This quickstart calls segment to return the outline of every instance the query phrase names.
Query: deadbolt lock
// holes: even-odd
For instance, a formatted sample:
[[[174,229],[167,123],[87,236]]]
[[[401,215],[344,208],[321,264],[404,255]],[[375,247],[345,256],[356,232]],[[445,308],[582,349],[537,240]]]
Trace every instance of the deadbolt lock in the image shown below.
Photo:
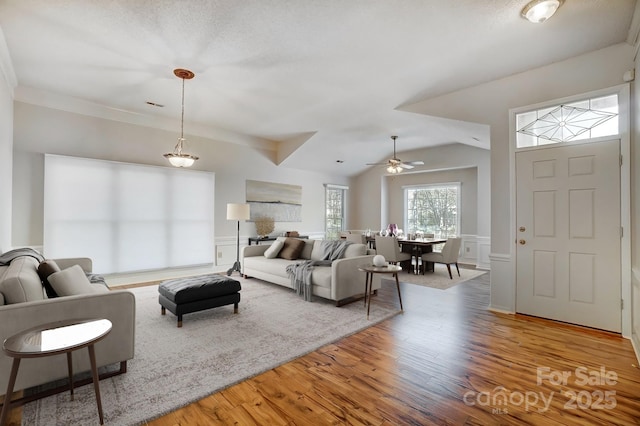
[[[520,226],[519,229],[520,232],[525,232],[526,228],[524,226]]]

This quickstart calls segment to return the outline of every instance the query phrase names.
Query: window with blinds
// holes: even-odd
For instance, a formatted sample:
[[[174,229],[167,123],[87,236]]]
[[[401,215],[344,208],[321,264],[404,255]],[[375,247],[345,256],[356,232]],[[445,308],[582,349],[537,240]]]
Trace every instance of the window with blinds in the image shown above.
[[[91,257],[95,273],[115,273],[214,263],[214,173],[54,155],[45,155],[44,233],[44,255],[49,258],[72,257]]]

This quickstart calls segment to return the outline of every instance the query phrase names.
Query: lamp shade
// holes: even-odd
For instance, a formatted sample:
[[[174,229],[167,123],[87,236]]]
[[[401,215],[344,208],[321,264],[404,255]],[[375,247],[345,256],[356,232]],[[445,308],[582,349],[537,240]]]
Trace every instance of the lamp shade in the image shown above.
[[[246,220],[250,220],[250,205],[246,204],[228,203],[227,206],[227,220],[239,220],[237,221]]]

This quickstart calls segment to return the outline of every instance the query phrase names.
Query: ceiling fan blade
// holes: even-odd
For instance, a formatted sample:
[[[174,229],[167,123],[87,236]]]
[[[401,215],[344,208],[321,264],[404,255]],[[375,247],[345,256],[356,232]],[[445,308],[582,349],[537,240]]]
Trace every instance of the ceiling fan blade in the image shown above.
[[[407,163],[399,163],[398,166],[404,169],[413,169],[414,167],[414,166]]]
[[[383,162],[381,163],[366,163],[366,165],[371,166],[379,166],[388,165],[388,162]]]
[[[412,165],[410,166],[415,166],[424,165],[424,162],[422,161],[411,161],[409,162],[405,162],[402,164]]]

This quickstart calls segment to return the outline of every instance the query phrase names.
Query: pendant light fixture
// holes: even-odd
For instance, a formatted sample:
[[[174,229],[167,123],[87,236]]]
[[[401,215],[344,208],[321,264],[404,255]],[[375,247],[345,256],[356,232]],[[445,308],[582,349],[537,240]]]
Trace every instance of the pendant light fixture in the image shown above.
[[[181,133],[173,152],[164,154],[164,157],[168,159],[171,164],[176,167],[189,167],[193,165],[194,161],[199,159],[199,157],[189,154],[183,152],[183,148],[185,140],[184,135],[184,84],[186,79],[192,79],[195,75],[192,71],[184,69],[175,69],[174,73],[177,77],[182,79],[182,100],[181,129]]]

